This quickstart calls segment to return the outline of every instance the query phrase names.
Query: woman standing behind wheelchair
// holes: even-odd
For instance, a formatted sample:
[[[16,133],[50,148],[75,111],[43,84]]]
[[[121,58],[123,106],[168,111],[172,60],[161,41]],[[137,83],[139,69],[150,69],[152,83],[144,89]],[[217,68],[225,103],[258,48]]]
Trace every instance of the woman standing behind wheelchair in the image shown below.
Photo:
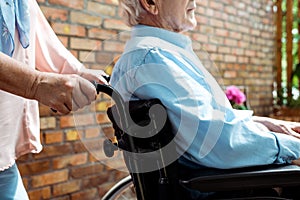
[[[183,154],[180,159],[181,163],[187,166],[199,169],[204,166],[224,169],[259,165],[293,163],[300,166],[300,124],[263,117],[254,116],[252,111],[239,111],[232,108],[224,93],[213,77],[204,67],[193,51],[191,39],[181,33],[195,28],[197,23],[195,18],[196,0],[120,0],[120,7],[125,21],[132,29],[131,39],[127,43],[123,54],[115,65],[110,82],[115,89],[120,92],[125,100],[136,99],[146,99],[159,98],[167,109],[168,115],[173,127],[177,131],[175,140],[178,146],[179,153]]]
[[[50,26],[39,7],[36,0],[0,0],[0,127],[1,131],[0,136],[0,200],[25,200],[29,199],[23,183],[15,160],[22,155],[29,153],[38,153],[43,149],[40,140],[40,132],[38,102],[50,107],[54,110],[61,114],[67,114],[88,105],[95,100],[96,94],[95,88],[90,81],[96,80],[103,83],[107,83],[101,76],[102,72],[98,71],[95,73],[85,68],[63,45]]]

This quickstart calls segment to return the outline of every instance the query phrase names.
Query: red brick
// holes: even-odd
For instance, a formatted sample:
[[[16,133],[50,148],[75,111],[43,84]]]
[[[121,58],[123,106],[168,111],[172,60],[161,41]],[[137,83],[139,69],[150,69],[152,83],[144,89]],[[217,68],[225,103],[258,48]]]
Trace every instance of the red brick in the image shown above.
[[[52,168],[51,167],[50,163],[51,164],[49,160],[44,160],[46,161],[35,161],[28,163],[19,163],[18,166],[20,173],[22,176],[26,176],[31,175],[43,173],[48,171]]]
[[[93,12],[99,14],[97,15],[111,16],[115,16],[116,14],[116,9],[117,11],[116,7],[109,5],[101,4],[96,2],[88,1],[88,3],[87,8],[88,12]]]
[[[52,129],[56,128],[56,118],[54,117],[41,117],[40,120],[40,129],[44,130],[48,129]]]
[[[225,7],[224,11],[229,14],[232,15],[237,15],[237,9],[232,6],[225,6]]]
[[[97,52],[96,57],[96,59],[97,63],[102,64],[106,66],[113,62],[114,56],[114,52],[107,52],[101,51],[103,52]]]
[[[82,134],[82,131],[78,132],[80,131],[74,130],[69,130],[67,131],[66,132],[66,141],[74,141],[79,139],[79,134]]]
[[[29,184],[30,180],[28,179],[31,179],[21,175],[22,177],[23,184],[26,190],[29,188]]]
[[[114,38],[113,36],[117,36],[117,31],[112,30],[108,30],[99,28],[92,28],[88,30],[88,36],[91,38],[99,39],[103,40],[107,39]]]
[[[41,187],[42,186],[46,186],[48,185],[60,183],[68,180],[68,175],[69,171],[65,169],[66,170],[55,171],[48,173],[40,175],[33,176],[32,179],[32,184],[33,188]]]
[[[119,157],[120,158],[116,159],[117,156],[115,155],[114,158],[115,159],[109,159],[105,162],[106,166],[111,167],[113,169],[115,169],[123,171],[127,171],[127,169],[125,163],[125,162],[122,157],[121,158],[120,152],[115,152],[115,154],[120,154],[119,155]]]
[[[73,54],[71,55],[74,55],[77,59],[79,56],[78,55],[78,51],[72,50],[69,51]]]
[[[88,14],[77,11],[72,11],[70,15],[70,18],[73,23],[76,23],[86,25],[96,26],[100,26],[102,22],[102,20],[100,16],[95,16]]]
[[[217,10],[223,10],[224,8],[223,4],[221,3],[216,2],[212,1],[209,2],[209,7],[210,7]]]
[[[101,114],[97,114],[97,123],[100,124],[111,123],[111,122],[108,117],[106,113],[99,113]]]
[[[103,138],[92,138],[94,139],[81,140],[81,142],[79,143],[75,143],[74,146],[75,152],[86,152],[87,150],[89,151],[102,150],[103,148]]]
[[[80,51],[79,54],[79,60],[84,63],[95,63],[96,61],[95,55],[96,53],[95,51],[89,52],[91,51]]]
[[[43,139],[45,144],[48,144],[59,143],[63,142],[63,132],[61,131],[57,131],[53,132],[44,132],[43,135]]]
[[[244,56],[239,56],[238,59],[238,63],[245,64],[249,63],[249,58]]]
[[[89,159],[88,157],[89,162],[93,163],[100,162],[98,161],[104,162],[107,158],[105,154],[104,153],[103,149],[99,150],[101,149],[97,150],[89,151]]]
[[[230,37],[236,39],[237,40],[241,39],[243,35],[241,33],[237,32],[230,31],[229,34]]]
[[[60,117],[60,127],[63,128],[70,127],[74,127],[75,124],[73,116],[67,115],[68,116],[64,116]]]
[[[226,78],[236,78],[237,76],[237,72],[235,71],[225,71],[223,76]]]
[[[202,1],[197,1],[197,5],[201,7],[208,7],[208,4],[209,0],[200,0]]]
[[[70,45],[70,46],[72,49],[85,50],[89,50],[91,51],[98,47],[101,43],[100,41],[84,38],[71,38]]]
[[[64,46],[65,47],[67,48],[69,45],[69,38],[67,37],[58,35],[58,37],[60,41]]]
[[[207,35],[202,34],[198,34],[196,33],[192,35],[192,39],[196,41],[203,42],[207,42],[209,40]]]
[[[218,49],[217,45],[213,44],[205,44],[204,46],[203,44],[205,51],[212,52],[217,52],[217,47]]]
[[[75,168],[71,170],[71,176],[74,178],[82,178],[88,175],[97,174],[101,173],[102,172],[104,168],[102,164],[91,164],[93,165],[84,166]]]
[[[222,27],[224,27],[224,21],[216,19],[212,19],[214,18],[210,19],[210,25],[214,27],[224,28]]]
[[[101,112],[106,112],[108,108],[108,107],[112,106],[112,105],[111,101],[101,101],[97,103],[96,106],[96,111]]]
[[[72,180],[74,181],[70,181],[65,183],[58,184],[53,186],[53,196],[58,196],[71,193],[75,192],[80,191],[81,185],[81,181],[79,180]]]
[[[84,37],[86,35],[86,31],[84,26],[76,25],[72,25],[65,23],[52,23],[51,25],[54,31],[58,34],[73,36],[79,36]]]
[[[99,128],[88,128],[90,129],[86,129],[85,132],[85,138],[89,139],[90,138],[96,138],[100,136],[100,132]]]
[[[66,10],[54,8],[44,6],[40,6],[43,13],[47,19],[55,20],[66,21],[67,21],[68,17],[68,11]]]
[[[111,127],[103,127],[102,129],[104,133],[104,135],[108,138],[112,138],[114,135],[114,129]]]
[[[98,175],[97,174],[83,178],[82,181],[82,188],[89,188],[101,186],[103,184],[107,182],[109,182],[109,180],[111,177],[111,173],[109,174],[108,172],[104,172]]]
[[[75,125],[78,126],[85,126],[95,124],[96,120],[95,122],[95,117],[93,113],[87,113],[89,114],[75,115],[74,117],[75,121]]]
[[[229,54],[231,52],[231,48],[229,47],[224,46],[220,46],[219,48],[218,46],[218,53]]]
[[[60,145],[44,146],[44,147],[42,152],[34,155],[34,158],[39,159],[39,158],[43,158],[55,156],[61,156],[72,152],[72,149],[71,144],[67,143],[65,144]]]
[[[245,55],[245,53],[244,49],[240,48],[232,48],[231,54],[232,53],[234,55]]]
[[[105,3],[113,5],[118,5],[118,0],[104,0]],[[98,1],[103,2],[103,0],[95,0]]]
[[[98,193],[96,189],[95,188],[93,189],[89,189],[78,192],[71,195],[71,200],[95,200],[99,199],[100,200],[100,196],[99,198]]]
[[[71,0],[73,1],[65,0],[49,0],[50,5],[51,4],[60,5],[71,8],[79,9],[83,9],[84,5],[84,1],[80,0]]]
[[[125,47],[125,43],[121,42],[110,41],[108,40],[106,41],[105,41],[103,45],[104,45],[104,50],[107,51],[116,53],[119,52],[117,53],[121,53],[123,52]]]
[[[65,168],[69,166],[74,166],[81,165],[87,163],[87,157],[88,159],[87,153],[77,153],[79,154],[74,154],[58,157],[53,159],[53,168],[56,169],[60,169]]]
[[[112,19],[105,19],[104,21],[104,25],[103,23],[105,29],[121,30],[125,31],[123,30],[130,30],[128,26],[126,25],[125,24],[122,20]]]
[[[215,29],[216,33],[216,35],[226,37],[230,36],[229,35],[229,31],[225,29],[217,29],[219,28]]]
[[[51,188],[49,187],[42,187],[44,188],[40,188],[32,190],[29,191],[28,194],[30,200],[34,200],[49,199],[51,198]]]
[[[238,41],[234,39],[225,38],[224,43],[226,46],[237,47]]]

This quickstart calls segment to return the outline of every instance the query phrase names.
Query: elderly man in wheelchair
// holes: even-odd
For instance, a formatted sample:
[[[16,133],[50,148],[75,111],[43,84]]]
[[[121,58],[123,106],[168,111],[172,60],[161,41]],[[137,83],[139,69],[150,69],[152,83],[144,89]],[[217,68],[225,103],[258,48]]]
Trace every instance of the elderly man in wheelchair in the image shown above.
[[[137,193],[138,199],[210,199],[257,198],[261,196],[276,198],[285,197],[295,199],[300,198],[298,192],[293,192],[291,188],[300,186],[300,138],[300,124],[261,117],[252,116],[252,111],[241,111],[233,109],[221,88],[212,76],[193,52],[191,40],[181,33],[193,29],[196,25],[195,13],[196,5],[195,0],[120,0],[120,9],[127,24],[132,27],[131,39],[127,42],[124,52],[114,67],[110,82],[114,89],[109,92],[114,99],[118,99],[117,94],[126,102],[118,109],[110,109],[110,116],[114,124],[118,141],[118,147],[123,150],[126,163],[132,177]],[[155,104],[155,109],[149,108]]]

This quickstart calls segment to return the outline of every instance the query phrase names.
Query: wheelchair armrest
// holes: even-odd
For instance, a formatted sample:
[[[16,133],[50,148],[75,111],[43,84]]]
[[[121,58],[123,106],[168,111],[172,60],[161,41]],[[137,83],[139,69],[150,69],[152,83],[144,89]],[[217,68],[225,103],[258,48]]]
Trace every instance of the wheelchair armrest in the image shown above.
[[[300,167],[293,165],[269,165],[267,166],[252,167],[233,169],[224,170],[216,169],[212,169],[196,170],[199,171],[180,180],[181,184],[189,188],[198,190],[203,192],[218,191],[230,191],[235,190],[250,189],[271,188],[275,187],[300,186]]]

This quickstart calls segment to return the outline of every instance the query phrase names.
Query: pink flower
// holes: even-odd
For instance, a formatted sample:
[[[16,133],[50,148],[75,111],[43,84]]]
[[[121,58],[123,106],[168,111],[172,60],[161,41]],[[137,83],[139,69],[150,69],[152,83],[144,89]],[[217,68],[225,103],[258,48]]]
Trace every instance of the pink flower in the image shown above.
[[[240,105],[241,104],[245,102],[246,101],[246,97],[244,93],[238,88],[235,86],[228,86],[226,89],[225,93],[229,101],[233,102]]]

